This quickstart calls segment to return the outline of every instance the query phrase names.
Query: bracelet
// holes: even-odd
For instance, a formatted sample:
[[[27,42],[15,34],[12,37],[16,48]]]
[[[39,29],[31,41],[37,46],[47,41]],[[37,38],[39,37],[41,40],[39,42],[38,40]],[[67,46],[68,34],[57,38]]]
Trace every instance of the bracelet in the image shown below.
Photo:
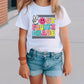
[[[20,61],[26,60],[26,57],[19,57],[18,60],[22,60]]]

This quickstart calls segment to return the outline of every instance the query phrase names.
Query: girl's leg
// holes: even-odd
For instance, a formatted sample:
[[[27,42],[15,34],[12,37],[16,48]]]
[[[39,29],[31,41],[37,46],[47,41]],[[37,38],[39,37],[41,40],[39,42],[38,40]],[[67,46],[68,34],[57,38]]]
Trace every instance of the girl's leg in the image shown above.
[[[51,53],[50,55],[51,56],[47,58],[46,56],[46,61],[45,66],[47,66],[45,71],[44,71],[47,83],[48,84],[62,84],[62,80],[63,68],[62,69],[63,66],[62,55],[61,51],[60,53],[56,54]],[[49,64],[49,65],[48,66],[48,64]]]
[[[57,78],[56,76],[54,77],[52,77],[45,75],[47,82],[47,84],[62,84],[62,76],[61,76]]]
[[[30,84],[43,84],[43,72],[42,74],[35,76],[29,76],[30,82]]]

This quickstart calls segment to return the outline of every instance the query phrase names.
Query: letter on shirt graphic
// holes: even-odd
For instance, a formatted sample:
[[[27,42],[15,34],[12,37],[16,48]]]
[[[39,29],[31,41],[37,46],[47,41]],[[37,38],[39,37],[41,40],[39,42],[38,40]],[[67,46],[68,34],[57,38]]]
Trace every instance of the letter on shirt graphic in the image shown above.
[[[46,22],[47,24],[51,23],[51,18],[46,18]]]
[[[37,34],[36,32],[37,36],[41,36],[41,31],[39,30],[37,30]]]
[[[35,36],[36,36],[36,30],[34,31],[32,31],[32,35]]]
[[[44,36],[46,36],[46,34],[45,30],[43,30],[41,35]]]
[[[53,25],[55,22],[55,18],[51,18]]]
[[[40,26],[38,25],[36,25],[36,30],[40,30]]]
[[[51,36],[55,36],[55,30],[51,30]]]
[[[43,30],[44,26],[45,25],[40,25],[40,30]]]
[[[55,30],[55,24],[51,24],[51,29],[54,30]]]
[[[32,19],[33,23],[34,24],[38,24],[38,16],[36,15],[37,16],[33,15],[33,21]]]
[[[51,28],[51,24],[47,24],[48,30],[52,29]]]
[[[39,19],[39,23],[41,24],[45,24],[45,17],[44,19],[43,17]]]
[[[36,27],[37,26],[33,24],[32,26],[32,30],[35,30]]]
[[[50,36],[51,35],[51,31],[50,30],[46,30],[47,34],[47,36]]]
[[[45,30],[49,29],[47,28],[47,24],[44,24],[44,30]]]

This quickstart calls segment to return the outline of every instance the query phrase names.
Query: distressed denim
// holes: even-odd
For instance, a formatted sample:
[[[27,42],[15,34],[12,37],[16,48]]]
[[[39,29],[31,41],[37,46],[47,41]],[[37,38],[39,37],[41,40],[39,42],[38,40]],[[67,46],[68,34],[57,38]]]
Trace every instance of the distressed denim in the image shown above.
[[[44,73],[44,74],[52,77],[56,76],[57,77],[61,76],[63,73],[63,65],[62,52],[58,53],[50,52],[44,52],[38,51],[32,48],[31,48],[28,54],[28,51],[26,55],[27,59],[27,63],[29,67],[30,71],[30,75],[33,76],[40,75],[38,74]]]

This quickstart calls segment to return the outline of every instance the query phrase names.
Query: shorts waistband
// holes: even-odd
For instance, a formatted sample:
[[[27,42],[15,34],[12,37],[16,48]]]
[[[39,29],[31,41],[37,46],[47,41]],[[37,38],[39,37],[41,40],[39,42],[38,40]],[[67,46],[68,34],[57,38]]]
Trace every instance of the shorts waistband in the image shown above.
[[[57,53],[53,52],[49,52],[45,51],[45,52],[38,51],[33,48],[31,48],[29,52],[29,53],[33,54],[37,54],[38,52],[39,56],[42,55],[47,55],[48,56],[49,55],[54,56],[55,55],[62,54],[62,52]]]

